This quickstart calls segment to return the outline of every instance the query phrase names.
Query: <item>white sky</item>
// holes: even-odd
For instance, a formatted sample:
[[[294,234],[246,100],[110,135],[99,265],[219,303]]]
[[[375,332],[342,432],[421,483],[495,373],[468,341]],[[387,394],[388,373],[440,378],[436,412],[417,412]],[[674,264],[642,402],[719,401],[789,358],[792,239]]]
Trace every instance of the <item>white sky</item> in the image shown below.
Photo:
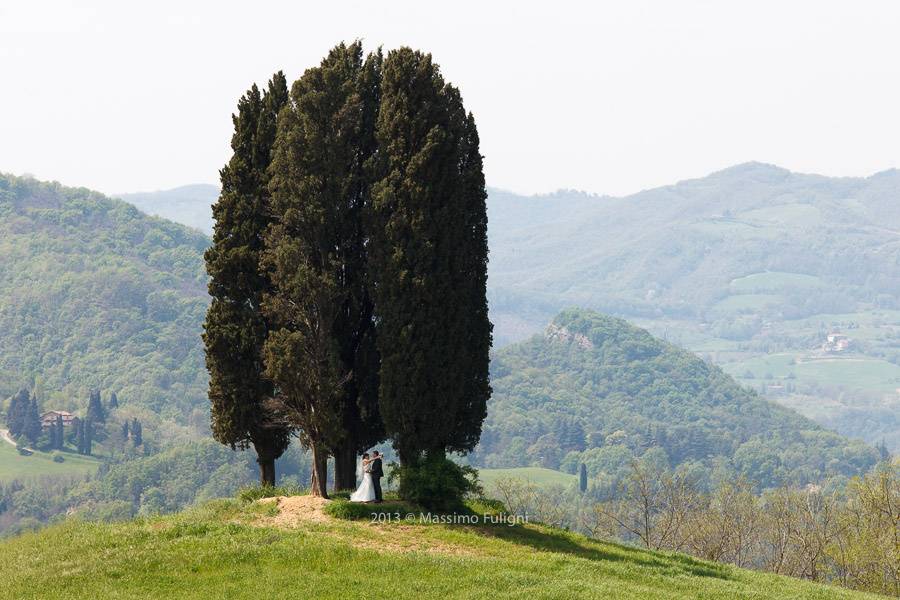
[[[738,1],[500,2],[351,1],[321,2],[168,2],[0,0],[0,170],[94,188],[109,193],[158,189],[199,182],[217,183],[218,171],[229,155],[230,116],[242,91],[282,68],[291,82],[341,40],[363,39],[369,48],[408,45],[432,52],[447,78],[459,86],[479,125],[489,185],[531,194],[572,187],[598,193],[623,194],[692,177],[748,160],[771,162],[794,170],[832,175],[865,175],[900,165],[900,1]]]

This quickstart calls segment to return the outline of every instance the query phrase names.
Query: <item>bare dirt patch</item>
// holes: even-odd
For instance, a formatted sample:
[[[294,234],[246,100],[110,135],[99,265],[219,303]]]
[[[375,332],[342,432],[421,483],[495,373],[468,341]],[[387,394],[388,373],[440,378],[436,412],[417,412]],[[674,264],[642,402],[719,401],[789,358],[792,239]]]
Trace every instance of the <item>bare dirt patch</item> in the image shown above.
[[[320,497],[307,496],[283,496],[260,499],[259,504],[274,504],[279,510],[278,514],[272,517],[263,517],[258,520],[260,525],[287,528],[293,528],[305,523],[319,523],[328,522],[333,519],[323,512],[323,508],[329,501]]]

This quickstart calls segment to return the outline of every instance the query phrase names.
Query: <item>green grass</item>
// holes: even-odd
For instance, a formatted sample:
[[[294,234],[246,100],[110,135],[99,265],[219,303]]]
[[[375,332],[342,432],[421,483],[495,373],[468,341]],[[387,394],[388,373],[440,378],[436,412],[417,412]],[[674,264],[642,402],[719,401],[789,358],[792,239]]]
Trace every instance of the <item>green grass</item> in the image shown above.
[[[29,456],[23,456],[11,445],[0,439],[0,481],[6,481],[46,475],[52,476],[61,475],[80,475],[92,473],[97,469],[99,462],[96,458],[85,457],[72,452],[64,452],[64,462],[60,463],[53,462],[51,453],[37,451]]]
[[[495,469],[479,469],[479,479],[487,491],[500,478],[513,478],[527,480],[532,482],[539,486],[545,486],[560,485],[566,487],[579,481],[577,476],[550,469],[535,467],[525,467],[521,468]]]
[[[731,281],[730,288],[733,293],[753,293],[779,291],[783,290],[787,287],[815,289],[823,285],[821,280],[815,276],[788,272],[768,271],[751,274]]]
[[[768,306],[777,305],[784,301],[781,296],[772,294],[738,294],[729,296],[715,304],[712,310],[716,312],[744,312],[759,311],[764,309]]]
[[[307,522],[289,530],[251,524],[272,515],[274,507],[232,501],[218,501],[179,515],[117,524],[99,524],[71,521],[0,543],[0,597],[17,599],[148,598],[258,599],[263,598],[332,598],[501,599],[505,598],[614,599],[800,599],[875,598],[844,590],[692,559],[679,554],[653,553],[534,525],[438,525],[349,521]]]
[[[756,357],[723,365],[725,371],[747,383],[760,383],[768,374],[778,380],[793,374],[795,383],[816,383],[828,386],[889,392],[900,388],[900,366],[880,359],[849,355],[820,358],[812,358],[786,353],[781,353]],[[755,376],[751,381],[743,377],[748,370]]]

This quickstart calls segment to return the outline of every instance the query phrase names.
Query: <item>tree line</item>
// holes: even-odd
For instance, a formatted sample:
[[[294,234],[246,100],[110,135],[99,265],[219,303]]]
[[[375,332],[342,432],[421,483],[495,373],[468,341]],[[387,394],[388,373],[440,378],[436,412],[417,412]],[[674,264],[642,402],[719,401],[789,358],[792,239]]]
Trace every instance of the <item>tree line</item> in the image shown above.
[[[485,291],[487,274],[486,195],[477,128],[457,89],[445,81],[431,55],[407,48],[364,55],[360,42],[335,46],[317,67],[308,69],[288,90],[286,77],[278,71],[261,93],[255,84],[240,100],[233,120],[232,157],[221,171],[222,194],[213,208],[215,223],[213,244],[206,254],[211,300],[204,331],[214,438],[234,448],[255,448],[263,484],[275,484],[274,462],[295,434],[312,453],[312,494],[326,496],[327,458],[333,456],[335,488],[354,488],[356,454],[390,438],[403,466],[412,468],[446,461],[446,452],[467,452],[477,445],[489,395],[488,364],[491,336]]]

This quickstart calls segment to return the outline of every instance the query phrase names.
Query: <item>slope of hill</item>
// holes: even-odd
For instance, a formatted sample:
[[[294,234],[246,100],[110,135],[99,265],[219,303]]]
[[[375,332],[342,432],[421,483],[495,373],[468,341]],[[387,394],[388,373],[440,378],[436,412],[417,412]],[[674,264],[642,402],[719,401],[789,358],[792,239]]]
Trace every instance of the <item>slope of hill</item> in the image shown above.
[[[610,483],[620,476],[632,458],[663,449],[666,462],[691,468],[707,479],[714,472],[744,475],[764,488],[784,484],[800,485],[833,476],[851,476],[865,471],[878,460],[873,449],[822,429],[811,421],[744,388],[717,367],[622,320],[573,308],[558,315],[544,334],[496,352],[492,365],[493,395],[476,460],[487,467],[541,466],[573,473],[579,464],[586,463],[590,476]]]
[[[9,598],[71,599],[108,597],[127,598],[412,598],[572,598],[663,599],[688,598],[731,599],[744,598],[793,599],[870,598],[874,596],[698,560],[683,555],[643,551],[536,525],[451,525],[336,521],[318,512],[299,515],[289,522],[278,518],[279,509],[270,503],[242,506],[233,501],[219,501],[177,516],[106,525],[72,521],[0,543],[0,595]]]
[[[212,235],[213,223],[211,207],[217,199],[219,192],[218,187],[210,184],[191,184],[168,190],[122,194],[117,195],[117,197],[136,206],[140,210],[150,215],[157,216],[194,228],[208,235]]]
[[[41,400],[57,409],[80,409],[86,404],[88,388],[116,391],[123,405],[184,423],[197,406],[205,408],[206,378],[199,336],[207,302],[206,283],[202,254],[209,241],[204,236],[178,224],[146,216],[128,204],[85,189],[76,189],[0,174],[0,336],[0,398],[6,398],[21,386],[34,387]]]

